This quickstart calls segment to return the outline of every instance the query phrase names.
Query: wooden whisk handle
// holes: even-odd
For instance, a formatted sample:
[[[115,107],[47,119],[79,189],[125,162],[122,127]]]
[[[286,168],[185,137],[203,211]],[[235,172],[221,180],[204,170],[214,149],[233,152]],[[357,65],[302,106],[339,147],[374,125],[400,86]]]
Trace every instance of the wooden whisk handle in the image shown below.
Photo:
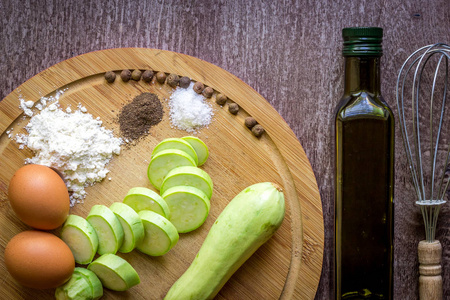
[[[419,296],[420,300],[442,300],[443,296],[441,268],[441,264],[442,248],[441,243],[437,240],[432,242],[420,241],[418,247],[419,271]]]

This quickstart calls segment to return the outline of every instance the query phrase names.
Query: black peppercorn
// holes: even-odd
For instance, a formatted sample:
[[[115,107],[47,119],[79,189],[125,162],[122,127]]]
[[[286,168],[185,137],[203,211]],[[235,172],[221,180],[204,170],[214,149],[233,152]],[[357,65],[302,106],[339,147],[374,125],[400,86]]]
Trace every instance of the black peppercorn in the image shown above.
[[[239,109],[239,105],[236,103],[233,103],[229,104],[229,105],[228,109],[231,114],[236,115],[238,113]]]
[[[257,137],[260,137],[265,131],[263,127],[260,125],[259,124],[255,125],[252,129],[252,133]]]
[[[216,103],[220,105],[224,105],[226,103],[227,99],[227,97],[226,96],[222,94],[218,94],[216,97]]]
[[[109,83],[113,83],[115,80],[116,76],[115,72],[111,71],[107,71],[109,72],[106,72],[104,76],[107,82]]]
[[[245,122],[246,128],[247,126],[250,130],[251,129],[257,124],[256,120],[252,117],[249,117],[245,118]]]
[[[211,98],[211,97],[213,94],[214,90],[210,87],[206,87],[203,91],[204,92],[202,92],[205,97],[207,98]]]
[[[184,76],[180,78],[179,82],[179,86],[183,88],[188,88],[190,84],[191,81],[189,77],[185,76]]]
[[[140,70],[136,69],[131,73],[131,78],[136,81],[139,81],[141,78],[142,72]]]
[[[153,70],[149,69],[151,70],[145,70],[142,75],[142,80],[145,82],[150,82],[152,79],[154,75]]]
[[[121,72],[120,76],[122,80],[122,81],[127,82],[131,79],[131,71],[127,69],[125,69]]]
[[[164,72],[160,71],[159,72],[158,71],[156,75],[156,79],[159,83],[163,84],[165,82],[166,78],[166,74]]]
[[[166,81],[171,87],[175,88],[178,84],[179,80],[180,80],[178,75],[172,73],[168,76]]]
[[[201,94],[204,89],[204,87],[203,83],[199,82],[196,82],[193,87],[194,91],[199,94]]]

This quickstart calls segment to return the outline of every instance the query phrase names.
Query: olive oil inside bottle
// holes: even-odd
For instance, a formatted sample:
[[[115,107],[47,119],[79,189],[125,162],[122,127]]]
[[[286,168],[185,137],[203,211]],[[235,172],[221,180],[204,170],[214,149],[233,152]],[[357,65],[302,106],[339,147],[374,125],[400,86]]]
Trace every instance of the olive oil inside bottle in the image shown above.
[[[338,207],[337,227],[341,228],[337,250],[340,255],[341,294],[343,299],[389,299],[390,287],[389,281],[392,276],[390,266],[392,249],[391,248],[391,233],[392,225],[389,220],[392,214],[391,201],[391,181],[390,150],[391,120],[382,118],[366,119],[345,120],[339,125],[342,129],[340,142],[342,146],[342,157],[341,178],[339,178],[340,191],[337,200],[342,202]],[[385,156],[382,160],[378,159],[380,155]]]

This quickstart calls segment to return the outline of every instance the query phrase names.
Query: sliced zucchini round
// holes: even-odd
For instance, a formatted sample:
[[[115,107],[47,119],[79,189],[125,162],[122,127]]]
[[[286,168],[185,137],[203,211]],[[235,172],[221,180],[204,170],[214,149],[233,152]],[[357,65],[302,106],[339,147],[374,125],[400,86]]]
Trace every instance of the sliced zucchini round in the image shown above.
[[[64,224],[61,231],[61,239],[68,245],[72,252],[74,256],[76,263],[81,264],[89,264],[93,259],[97,251],[99,243],[97,234],[95,230],[88,221],[80,216],[76,215],[69,215]]]
[[[115,202],[110,207],[120,222],[122,226],[124,234],[123,242],[121,246],[118,251],[123,253],[127,253],[132,251],[135,247],[136,243],[141,241],[144,236],[144,228],[141,220],[139,216],[136,211],[129,206],[123,203]]]
[[[210,206],[210,202],[207,196],[200,190],[194,187],[188,186],[177,186],[169,189],[162,195],[172,211],[170,220],[180,234],[192,231],[201,226],[206,220],[209,213]]]
[[[108,253],[115,254],[121,246],[123,242],[124,234],[123,229],[118,219],[115,215],[109,208],[104,205],[94,205],[91,209],[89,214],[86,219],[92,226],[96,232],[98,237],[99,244],[97,252],[101,255]]]
[[[184,166],[198,166],[194,160],[190,155],[183,151],[175,149],[169,149],[160,151],[153,156],[149,164],[148,169],[148,177],[153,186],[157,189],[160,190],[164,178],[169,171],[177,167]]]
[[[161,196],[157,193],[150,189],[143,187],[134,187],[129,190],[123,201],[123,203],[131,207],[134,211],[138,212],[144,210],[150,210],[155,212],[161,215],[166,218],[170,218],[170,211],[167,205]]]
[[[174,149],[180,150],[183,151],[192,157],[196,164],[196,166],[198,162],[198,158],[197,153],[192,145],[188,142],[183,139],[179,138],[166,138],[158,144],[156,146],[153,150],[152,153],[152,157],[157,153],[163,150]]]
[[[139,251],[152,256],[160,256],[165,254],[171,250],[179,240],[179,236],[176,228],[171,222],[162,216],[152,211],[145,210],[138,212],[144,225],[145,233],[144,239],[135,246]]]
[[[94,272],[100,280],[103,286],[111,290],[118,291],[124,291],[140,283],[140,279],[138,274],[134,268],[124,259],[114,254],[104,254],[92,262],[88,267],[88,269]]]
[[[213,191],[213,183],[208,173],[201,169],[197,167],[187,166],[183,166],[171,170],[165,177],[160,190],[161,195],[165,193],[169,189],[176,186],[191,186],[199,189],[207,195],[208,199],[211,199]]]
[[[182,139],[188,142],[194,149],[196,153],[198,158],[198,162],[197,166],[201,166],[205,163],[209,156],[209,152],[208,148],[204,142],[199,138],[194,136],[184,136],[186,137],[182,137]]]

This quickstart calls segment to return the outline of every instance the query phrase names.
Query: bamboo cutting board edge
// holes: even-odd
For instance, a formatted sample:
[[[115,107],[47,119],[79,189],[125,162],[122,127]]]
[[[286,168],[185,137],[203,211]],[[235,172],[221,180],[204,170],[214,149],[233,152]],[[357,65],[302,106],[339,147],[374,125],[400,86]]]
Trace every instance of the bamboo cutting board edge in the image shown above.
[[[23,90],[27,95],[27,99],[37,99],[54,91],[56,87],[61,87],[85,77],[111,70],[121,70],[126,68],[153,69],[187,76],[225,94],[253,116],[265,129],[279,150],[287,165],[292,176],[299,200],[291,207],[293,215],[297,214],[301,219],[300,226],[292,228],[293,234],[293,242],[291,264],[286,284],[281,297],[285,299],[298,298],[312,299],[316,293],[321,271],[324,239],[322,207],[316,181],[309,162],[303,149],[293,132],[272,106],[260,95],[254,90],[235,76],[224,70],[203,60],[182,54],[168,51],[143,48],[120,48],[96,51],[77,56],[57,64],[50,68],[38,74],[17,88],[0,103],[2,118],[0,118],[0,132],[4,133],[8,127],[22,112],[17,106],[17,99]],[[57,75],[64,71],[63,78]]]

